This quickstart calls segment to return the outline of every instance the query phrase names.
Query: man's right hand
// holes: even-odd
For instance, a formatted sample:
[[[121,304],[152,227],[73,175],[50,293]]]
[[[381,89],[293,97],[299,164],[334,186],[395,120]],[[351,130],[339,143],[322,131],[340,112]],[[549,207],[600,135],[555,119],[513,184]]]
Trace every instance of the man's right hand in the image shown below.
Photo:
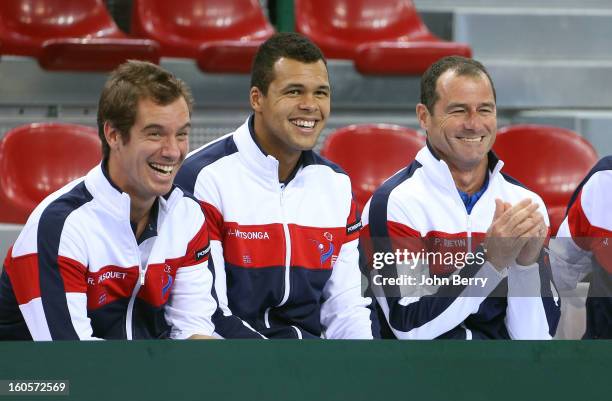
[[[502,270],[514,263],[521,250],[524,246],[528,239],[528,233],[534,229],[538,221],[532,217],[538,208],[538,204],[532,202],[532,200],[527,198],[513,206],[499,199],[495,199],[496,205],[492,224],[487,231],[485,246],[488,261],[498,270]]]

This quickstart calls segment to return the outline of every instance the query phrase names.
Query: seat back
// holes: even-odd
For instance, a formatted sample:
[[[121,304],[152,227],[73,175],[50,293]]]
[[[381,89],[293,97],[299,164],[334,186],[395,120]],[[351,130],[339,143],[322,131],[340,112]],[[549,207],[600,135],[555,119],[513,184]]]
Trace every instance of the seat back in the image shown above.
[[[202,44],[216,41],[239,40],[249,41],[256,40],[265,40],[274,33],[274,29],[265,17],[258,0],[183,0],[174,2],[165,0],[134,0],[132,19],[132,35],[156,40],[162,47],[162,54],[166,56],[196,58],[198,54],[198,50]]]
[[[0,222],[24,223],[36,205],[48,195],[71,181],[84,175],[101,160],[101,146],[96,129],[80,125],[57,123],[41,123],[19,126],[9,131],[0,142]]]
[[[119,29],[108,12],[102,0],[12,0],[8,1],[0,1],[0,41],[3,45],[3,53],[8,54],[38,57],[43,42],[50,39],[65,38],[116,38],[125,36]]]
[[[551,220],[551,229],[554,234],[565,215],[559,211],[564,211],[573,192],[598,159],[596,151],[590,143],[578,134],[570,130],[557,127],[540,125],[517,125],[505,127],[499,130],[494,146],[494,150],[505,163],[503,171],[516,179],[541,196],[549,210],[549,216]]]
[[[425,139],[414,130],[396,125],[384,124],[365,124],[363,125],[353,125],[336,130],[328,136],[323,146],[321,153],[325,157],[341,166],[351,178],[353,191],[356,200],[361,209],[373,193],[385,180],[396,172],[409,164],[414,158],[416,154],[425,144]]]
[[[295,14],[296,30],[312,39],[322,50],[327,58],[353,58],[357,46],[368,42],[383,41],[429,40],[434,39],[421,19],[411,0],[295,0]]]

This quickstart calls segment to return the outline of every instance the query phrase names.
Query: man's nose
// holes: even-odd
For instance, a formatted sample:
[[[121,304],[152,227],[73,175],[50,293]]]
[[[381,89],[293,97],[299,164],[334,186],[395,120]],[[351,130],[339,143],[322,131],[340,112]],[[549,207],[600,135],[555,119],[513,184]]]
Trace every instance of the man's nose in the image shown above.
[[[181,153],[178,140],[174,135],[169,135],[163,140],[162,152],[162,156],[169,159],[175,160],[179,158]]]
[[[477,111],[471,111],[473,112],[469,112],[464,121],[464,127],[469,130],[477,131],[478,130],[483,126],[483,123],[484,117],[480,115]]]
[[[299,108],[302,110],[309,111],[307,112],[312,112],[316,110],[318,106],[315,97],[311,94],[304,94],[300,100]]]

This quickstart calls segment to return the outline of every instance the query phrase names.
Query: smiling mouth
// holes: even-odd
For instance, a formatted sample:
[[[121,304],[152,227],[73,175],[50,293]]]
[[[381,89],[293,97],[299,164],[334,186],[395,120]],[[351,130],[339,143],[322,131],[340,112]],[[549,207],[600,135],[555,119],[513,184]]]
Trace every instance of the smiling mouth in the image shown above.
[[[477,137],[459,137],[458,139],[461,141],[468,143],[479,143],[483,141],[484,137],[485,136],[479,136]]]
[[[291,123],[299,128],[304,129],[313,129],[318,121],[313,120],[297,119],[293,119],[288,121],[292,122]]]
[[[164,165],[156,163],[149,163],[148,165],[154,170],[159,173],[165,175],[171,175],[174,170],[175,165]]]

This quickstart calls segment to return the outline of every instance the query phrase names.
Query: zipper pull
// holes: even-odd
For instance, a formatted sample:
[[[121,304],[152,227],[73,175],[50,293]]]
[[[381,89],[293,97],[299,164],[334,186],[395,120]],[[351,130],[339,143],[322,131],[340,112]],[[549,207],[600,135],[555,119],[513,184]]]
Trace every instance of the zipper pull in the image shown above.
[[[143,286],[144,286],[145,282],[145,274],[147,273],[142,270],[140,270],[140,285]]]

